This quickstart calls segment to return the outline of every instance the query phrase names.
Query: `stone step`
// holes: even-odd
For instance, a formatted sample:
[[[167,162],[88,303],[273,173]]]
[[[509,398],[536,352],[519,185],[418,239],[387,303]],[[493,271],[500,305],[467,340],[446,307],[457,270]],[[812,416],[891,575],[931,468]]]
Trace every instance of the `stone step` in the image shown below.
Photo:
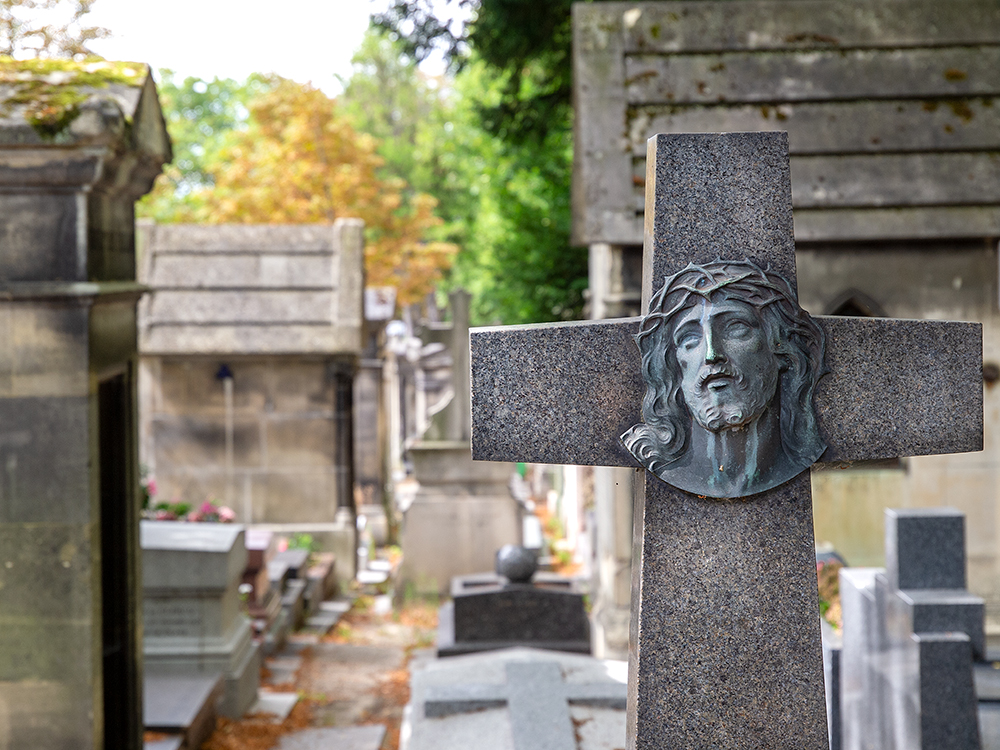
[[[156,750],[175,750],[183,747],[198,749],[216,727],[216,705],[223,692],[222,674],[174,675],[165,675],[147,672],[144,678],[144,723],[146,730],[180,735],[181,743],[176,745],[151,745]]]
[[[306,620],[305,631],[315,633],[321,637],[333,629],[343,616],[351,608],[351,601],[344,599],[338,599],[320,603],[318,610]]]
[[[269,714],[273,716],[272,723],[281,723],[287,718],[298,701],[299,697],[298,693],[290,692],[273,692],[260,690],[257,699],[249,711],[250,714]]]
[[[364,726],[329,728],[312,728],[286,735],[277,746],[277,750],[378,750],[381,746],[386,731],[383,725],[368,725]]]
[[[147,741],[143,742],[143,750],[189,750],[183,743],[183,737],[176,735],[166,738],[157,740]]]

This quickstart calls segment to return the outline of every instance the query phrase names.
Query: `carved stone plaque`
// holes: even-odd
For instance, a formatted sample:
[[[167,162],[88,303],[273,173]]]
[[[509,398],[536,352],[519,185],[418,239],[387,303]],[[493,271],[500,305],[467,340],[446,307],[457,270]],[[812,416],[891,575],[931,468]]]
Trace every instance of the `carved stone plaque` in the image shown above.
[[[646,389],[642,405],[643,423],[634,426],[620,438],[632,455],[655,476],[671,485],[699,495],[721,498],[742,497],[771,489],[795,477],[814,463],[826,448],[818,430],[813,395],[818,381],[824,372],[824,335],[822,329],[799,305],[788,281],[747,261],[716,261],[702,265],[691,264],[666,280],[653,297],[636,337]]]

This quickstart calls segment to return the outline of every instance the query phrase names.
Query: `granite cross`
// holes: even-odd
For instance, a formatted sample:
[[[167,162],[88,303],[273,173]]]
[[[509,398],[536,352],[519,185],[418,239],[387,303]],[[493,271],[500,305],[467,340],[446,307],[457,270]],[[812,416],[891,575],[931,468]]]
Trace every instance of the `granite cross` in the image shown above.
[[[827,748],[827,738],[809,471],[745,498],[708,497],[678,489],[644,470],[636,482],[628,721],[628,748]],[[474,459],[639,467],[620,437],[638,423],[646,386],[635,338],[643,320],[634,319],[473,329],[471,336]],[[862,318],[816,317],[825,338],[825,373],[815,390],[814,404],[824,463],[977,450],[982,449],[982,333],[980,324]],[[750,261],[781,276],[792,297],[797,293],[787,142],[785,133],[735,133],[711,135],[658,135],[649,140],[647,161],[643,298],[646,313],[659,283],[693,264],[711,265],[716,260]]]
[[[573,750],[577,747],[568,704],[624,709],[626,702],[626,688],[620,683],[566,683],[558,662],[522,662],[512,661],[505,664],[506,684],[465,684],[452,687],[436,686],[429,688],[424,704],[425,717],[432,718],[505,706],[509,709],[514,750]]]

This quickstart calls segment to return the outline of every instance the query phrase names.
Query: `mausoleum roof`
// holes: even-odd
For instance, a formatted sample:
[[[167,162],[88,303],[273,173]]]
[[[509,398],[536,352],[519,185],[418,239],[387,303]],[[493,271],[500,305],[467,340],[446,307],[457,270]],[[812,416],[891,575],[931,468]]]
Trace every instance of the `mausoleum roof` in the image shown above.
[[[170,144],[149,66],[144,63],[112,61],[94,59],[81,61],[45,59],[18,60],[0,55],[0,147],[76,146],[107,145],[122,141],[127,145],[170,159]]]

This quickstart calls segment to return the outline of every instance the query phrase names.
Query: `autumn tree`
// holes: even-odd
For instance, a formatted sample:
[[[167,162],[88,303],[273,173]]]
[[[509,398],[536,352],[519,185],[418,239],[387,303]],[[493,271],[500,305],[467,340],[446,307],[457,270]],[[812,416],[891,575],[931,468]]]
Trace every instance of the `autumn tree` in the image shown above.
[[[378,175],[384,160],[378,155],[376,139],[357,132],[337,110],[336,104],[317,88],[274,77],[248,102],[246,122],[225,130],[223,141],[213,159],[200,165],[204,184],[193,188],[173,206],[171,220],[204,223],[306,223],[331,222],[340,217],[358,217],[366,222],[366,271],[368,284],[396,286],[401,303],[416,301],[430,290],[450,261],[455,248],[448,243],[426,240],[427,233],[441,221],[434,215],[435,199],[420,193],[408,194],[403,180]]]
[[[22,58],[34,57],[79,59],[96,56],[88,45],[95,40],[108,37],[110,32],[106,28],[87,25],[86,16],[90,13],[95,0],[0,0],[0,55]]]
[[[270,88],[273,81],[266,76],[252,75],[244,82],[217,78],[206,80],[190,76],[179,82],[172,71],[163,68],[159,72],[158,95],[172,142],[174,159],[165,166],[151,193],[145,196],[138,208],[140,215],[164,223],[172,223],[191,219],[203,206],[205,197],[203,191],[214,186],[214,170],[235,133],[248,127],[250,100]]]

